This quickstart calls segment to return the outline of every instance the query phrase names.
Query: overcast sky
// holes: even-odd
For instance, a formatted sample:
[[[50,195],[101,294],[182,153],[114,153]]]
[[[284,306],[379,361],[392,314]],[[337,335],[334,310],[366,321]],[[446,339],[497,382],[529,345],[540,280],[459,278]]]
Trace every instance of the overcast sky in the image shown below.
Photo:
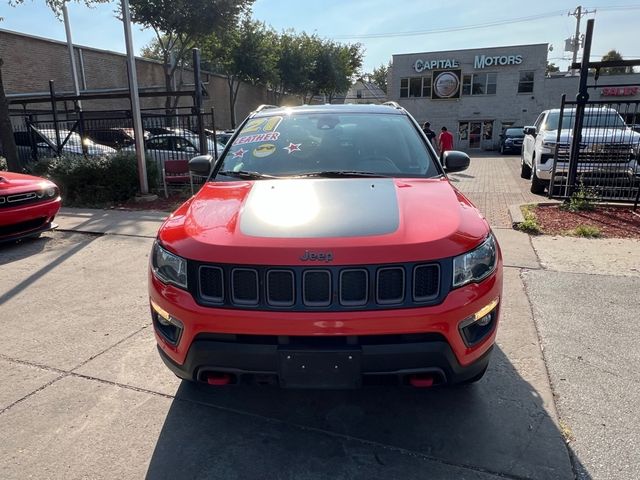
[[[521,0],[472,2],[460,0],[451,0],[436,3],[425,0],[256,0],[252,15],[279,30],[292,28],[345,42],[361,42],[366,50],[364,66],[366,71],[390,60],[391,54],[514,45],[533,43],[550,43],[554,49],[549,54],[549,60],[566,69],[568,54],[564,53],[564,41],[575,31],[575,18],[567,16],[567,12],[575,9],[577,3],[560,0],[542,0],[527,2]],[[586,17],[596,19],[593,53],[592,58],[599,57],[611,49],[617,49],[627,58],[640,58],[640,43],[637,38],[640,3],[630,3],[623,0],[597,0],[597,3],[584,5],[587,10],[597,9],[597,13]],[[89,8],[81,4],[72,3],[69,7],[74,43],[121,52],[124,48],[122,25],[114,16],[115,3]],[[25,0],[24,4],[14,8],[9,6],[6,0],[0,0],[1,28],[59,40],[65,40],[64,26],[47,8],[43,0]],[[154,37],[153,31],[134,28],[134,40],[137,52]],[[587,24],[583,18],[582,33]],[[400,35],[407,32],[418,32],[411,35]],[[494,26],[478,28],[488,23]],[[438,29],[441,33],[428,33]],[[455,28],[460,30],[443,32]]]

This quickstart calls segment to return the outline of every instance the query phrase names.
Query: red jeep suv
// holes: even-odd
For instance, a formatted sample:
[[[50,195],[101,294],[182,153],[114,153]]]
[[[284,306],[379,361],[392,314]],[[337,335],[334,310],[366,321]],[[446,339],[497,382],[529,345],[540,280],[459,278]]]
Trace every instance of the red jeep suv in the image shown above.
[[[194,157],[189,163],[193,173],[209,177],[200,191],[175,211],[160,228],[150,261],[149,282],[151,312],[160,355],[168,367],[181,378],[218,385],[245,383],[271,383],[290,388],[352,388],[372,384],[423,386],[475,382],[485,373],[495,339],[502,289],[502,262],[499,247],[486,220],[468,199],[452,186],[445,173],[466,169],[470,158],[462,152],[445,152],[441,162],[414,119],[397,104],[379,105],[328,105],[287,108],[261,107],[244,121],[215,165],[211,156]]]

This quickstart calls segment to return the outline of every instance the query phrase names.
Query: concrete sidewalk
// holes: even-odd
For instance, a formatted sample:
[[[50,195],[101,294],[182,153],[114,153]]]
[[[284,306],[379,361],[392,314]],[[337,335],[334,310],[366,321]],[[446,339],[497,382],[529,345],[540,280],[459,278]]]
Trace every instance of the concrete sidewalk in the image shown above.
[[[370,478],[571,479],[574,473],[557,418],[552,393],[521,275],[523,268],[537,273],[540,266],[526,234],[496,228],[505,256],[505,288],[502,306],[502,321],[490,369],[484,379],[472,387],[417,392],[392,389],[334,392],[285,391],[271,388],[214,390],[179,382],[164,366],[157,355],[150,325],[146,289],[147,262],[152,240],[164,214],[66,209],[59,218],[62,227],[107,235],[58,232],[0,250],[0,301],[5,342],[0,357],[0,429],[3,433],[0,463],[3,478],[242,478]]]

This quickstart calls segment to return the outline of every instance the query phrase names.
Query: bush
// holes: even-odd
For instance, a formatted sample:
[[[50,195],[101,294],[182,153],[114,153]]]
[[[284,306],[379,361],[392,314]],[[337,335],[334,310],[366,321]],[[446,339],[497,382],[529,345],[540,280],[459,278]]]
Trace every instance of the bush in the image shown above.
[[[567,211],[573,212],[588,211],[593,211],[595,208],[595,203],[598,199],[598,193],[594,188],[585,186],[584,182],[581,179],[579,189],[573,193],[568,202],[561,205],[561,208]]]
[[[59,186],[66,206],[100,207],[126,201],[135,196],[139,189],[139,185],[136,159],[134,155],[128,154],[120,154],[110,157],[96,157],[66,156],[43,160],[31,166],[31,170],[33,174],[51,179]],[[158,182],[158,168],[154,161],[147,160],[147,174],[150,189],[156,189]]]
[[[536,235],[542,233],[542,229],[533,210],[534,207],[530,205],[526,205],[521,208],[522,213],[525,220],[517,225],[517,229],[525,233]]]
[[[572,235],[587,238],[598,238],[602,236],[600,229],[596,227],[588,225],[580,225],[568,233]]]

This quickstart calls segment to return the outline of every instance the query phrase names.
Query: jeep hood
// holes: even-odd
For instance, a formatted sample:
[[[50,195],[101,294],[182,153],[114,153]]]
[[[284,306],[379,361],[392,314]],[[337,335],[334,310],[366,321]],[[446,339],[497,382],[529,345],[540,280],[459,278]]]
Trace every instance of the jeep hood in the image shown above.
[[[457,255],[473,248],[483,241],[489,231],[489,225],[473,205],[445,179],[346,178],[342,179],[286,179],[237,182],[208,182],[198,194],[176,211],[161,228],[159,238],[165,247],[183,257],[206,262],[285,265],[301,264],[304,251],[330,252],[335,264],[389,263],[443,258]]]

